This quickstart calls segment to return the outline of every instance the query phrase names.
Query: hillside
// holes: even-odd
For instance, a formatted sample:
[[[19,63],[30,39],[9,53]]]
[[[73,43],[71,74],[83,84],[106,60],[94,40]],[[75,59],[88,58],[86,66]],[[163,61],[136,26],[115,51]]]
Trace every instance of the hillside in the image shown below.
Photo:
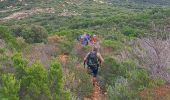
[[[170,96],[169,94],[170,72],[170,22],[170,0],[1,0],[0,3],[0,98],[12,100],[149,100],[168,100]],[[92,45],[84,46],[77,40],[77,37],[85,33],[89,33],[91,36],[96,35],[97,37],[97,45],[101,54],[104,59],[104,61],[98,71],[97,82],[93,85],[91,76],[83,64],[83,60],[85,56],[93,47]]]

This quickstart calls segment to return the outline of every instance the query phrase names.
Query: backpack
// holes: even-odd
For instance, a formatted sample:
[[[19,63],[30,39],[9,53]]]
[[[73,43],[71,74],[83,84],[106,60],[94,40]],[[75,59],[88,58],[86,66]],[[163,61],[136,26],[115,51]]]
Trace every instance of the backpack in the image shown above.
[[[90,67],[94,67],[98,66],[98,62],[97,53],[95,52],[90,52],[90,53],[87,58],[87,65]]]

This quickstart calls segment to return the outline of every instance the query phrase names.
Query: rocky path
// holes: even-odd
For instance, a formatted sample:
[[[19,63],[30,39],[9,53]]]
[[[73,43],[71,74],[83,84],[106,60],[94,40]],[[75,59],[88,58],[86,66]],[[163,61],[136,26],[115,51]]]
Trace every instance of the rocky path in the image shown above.
[[[92,97],[91,96],[92,99],[90,100],[107,100],[107,98],[106,94],[103,93],[102,89],[101,89],[99,84],[97,82],[94,87]]]

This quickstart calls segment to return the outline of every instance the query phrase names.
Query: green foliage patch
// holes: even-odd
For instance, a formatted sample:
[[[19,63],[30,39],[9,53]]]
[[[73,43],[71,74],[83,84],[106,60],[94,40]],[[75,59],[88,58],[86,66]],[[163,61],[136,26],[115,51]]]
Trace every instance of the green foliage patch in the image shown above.
[[[117,100],[124,99],[126,98],[127,100],[136,99],[138,98],[139,100],[138,94],[140,91],[145,89],[146,88],[147,88],[160,85],[161,83],[163,84],[165,83],[157,80],[152,80],[149,75],[147,71],[143,69],[138,66],[132,61],[131,60],[120,63],[118,61],[111,57],[107,57],[103,66],[105,66],[101,69],[100,76],[101,76],[103,81],[105,84],[105,86],[103,87],[107,88],[108,93],[111,100],[113,99]]]
[[[34,25],[29,26],[29,27],[25,25],[21,26],[14,26],[12,27],[12,31],[14,35],[14,36],[19,37],[23,37],[27,43],[36,43],[45,42],[47,41],[48,33],[42,26]]]

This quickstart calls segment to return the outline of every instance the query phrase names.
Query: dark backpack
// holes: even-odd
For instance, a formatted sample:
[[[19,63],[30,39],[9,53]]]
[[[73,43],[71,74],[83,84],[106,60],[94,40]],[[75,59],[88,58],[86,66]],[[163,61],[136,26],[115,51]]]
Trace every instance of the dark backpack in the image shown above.
[[[96,67],[98,65],[98,61],[97,54],[96,52],[90,52],[90,53],[87,58],[87,64],[90,68],[90,65],[92,67]]]

